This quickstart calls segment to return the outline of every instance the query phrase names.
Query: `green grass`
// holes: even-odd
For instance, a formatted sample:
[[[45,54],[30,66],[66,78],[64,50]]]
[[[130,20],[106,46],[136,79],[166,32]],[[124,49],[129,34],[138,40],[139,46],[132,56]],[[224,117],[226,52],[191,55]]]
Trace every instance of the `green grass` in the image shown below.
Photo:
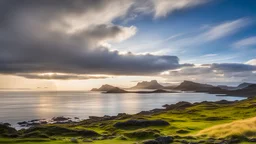
[[[130,144],[148,139],[153,139],[160,135],[172,136],[180,140],[184,139],[190,141],[192,136],[197,139],[194,141],[205,140],[209,137],[223,138],[233,135],[242,135],[249,138],[254,136],[247,135],[256,133],[256,128],[250,130],[253,131],[249,133],[247,129],[251,127],[252,118],[255,119],[256,107],[256,98],[245,100],[230,104],[219,104],[211,102],[196,104],[185,109],[177,110],[170,110],[150,115],[133,115],[129,118],[100,121],[85,120],[77,124],[53,125],[48,125],[42,126],[46,129],[52,126],[57,126],[56,130],[64,128],[63,133],[59,134],[46,133],[49,137],[48,139],[36,138],[19,138],[15,139],[9,138],[0,138],[0,144],[10,144],[14,143],[27,144],[37,143],[42,144],[66,144],[71,143],[69,138],[73,137],[77,138],[80,144],[86,143],[87,142],[82,142],[85,136],[77,132],[83,130],[90,130],[102,135],[100,136],[90,137],[85,139],[94,139],[92,143],[101,144],[111,144],[115,143],[124,144]],[[160,119],[166,121],[171,125],[167,126],[159,126],[137,127],[133,127],[117,128],[113,126],[115,123],[129,120],[130,119],[142,119],[155,120]],[[71,133],[65,133],[66,129],[76,131]],[[104,140],[103,135],[112,137]],[[251,144],[248,142],[241,142],[244,144]],[[44,131],[40,131],[40,134],[45,134]],[[56,138],[58,140],[49,140],[52,138]],[[247,126],[246,129],[240,128]],[[253,123],[255,127],[256,123]]]
[[[252,118],[251,118],[243,120],[239,120],[229,123],[217,125],[203,130],[198,133],[198,135],[206,135],[210,137],[215,137],[220,138],[234,136],[239,136],[252,137],[256,137],[256,117]]]

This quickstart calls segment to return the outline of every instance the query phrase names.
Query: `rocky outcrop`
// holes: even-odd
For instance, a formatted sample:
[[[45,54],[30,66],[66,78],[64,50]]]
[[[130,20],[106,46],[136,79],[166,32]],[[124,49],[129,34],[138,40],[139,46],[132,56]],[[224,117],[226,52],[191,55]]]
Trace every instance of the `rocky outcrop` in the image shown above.
[[[10,124],[8,123],[0,123],[0,137],[9,137],[13,138],[18,137],[18,133],[14,128],[10,127]]]
[[[166,108],[166,110],[181,110],[186,108],[189,107],[193,106],[194,105],[188,102],[183,101],[179,102],[175,104],[168,105],[168,104],[162,106]]]

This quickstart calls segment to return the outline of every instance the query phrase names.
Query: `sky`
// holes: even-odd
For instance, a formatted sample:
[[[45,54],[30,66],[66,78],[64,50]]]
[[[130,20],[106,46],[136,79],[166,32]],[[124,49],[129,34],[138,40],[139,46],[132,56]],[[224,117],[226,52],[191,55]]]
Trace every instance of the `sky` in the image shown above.
[[[0,90],[21,90],[25,89],[36,90],[86,90],[106,84],[123,87],[130,87],[141,81],[148,81],[154,79],[165,85],[178,84],[184,80],[188,80],[218,85],[236,85],[243,82],[256,82],[256,0],[250,0],[131,0],[36,0],[0,0]]]

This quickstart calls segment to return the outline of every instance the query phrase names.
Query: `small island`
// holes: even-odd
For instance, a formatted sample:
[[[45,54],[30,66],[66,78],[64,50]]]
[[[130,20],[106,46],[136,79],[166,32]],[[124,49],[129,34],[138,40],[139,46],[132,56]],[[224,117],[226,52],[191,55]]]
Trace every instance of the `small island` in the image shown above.
[[[163,89],[159,89],[151,91],[128,91],[121,89],[117,87],[114,88],[108,91],[102,93],[139,93],[143,94],[158,93],[178,93],[178,91],[168,91]]]

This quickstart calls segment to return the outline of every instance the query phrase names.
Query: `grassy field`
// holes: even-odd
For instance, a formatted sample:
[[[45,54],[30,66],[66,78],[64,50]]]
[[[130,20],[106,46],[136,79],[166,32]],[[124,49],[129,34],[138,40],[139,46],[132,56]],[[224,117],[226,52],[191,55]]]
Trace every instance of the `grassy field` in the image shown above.
[[[35,143],[44,144],[90,143],[89,140],[96,144],[111,144],[115,143],[124,144],[142,143],[149,139],[155,139],[162,136],[171,136],[173,143],[187,143],[191,142],[204,143],[216,143],[226,141],[234,143],[252,144],[251,140],[256,137],[256,98],[229,103],[224,101],[220,102],[205,102],[192,104],[182,103],[170,106],[164,110],[142,114],[130,115],[122,115],[108,118],[104,117],[85,120],[81,122],[72,124],[45,125],[25,130],[14,132],[15,136],[8,134],[8,130],[2,130],[2,135],[0,139],[0,144],[12,144],[16,143],[23,144],[31,144]],[[130,120],[134,120],[139,122],[143,121],[145,123],[126,123]],[[170,123],[167,126],[164,122]],[[155,122],[159,120],[163,120],[160,122]],[[119,126],[115,125],[119,122]]]

